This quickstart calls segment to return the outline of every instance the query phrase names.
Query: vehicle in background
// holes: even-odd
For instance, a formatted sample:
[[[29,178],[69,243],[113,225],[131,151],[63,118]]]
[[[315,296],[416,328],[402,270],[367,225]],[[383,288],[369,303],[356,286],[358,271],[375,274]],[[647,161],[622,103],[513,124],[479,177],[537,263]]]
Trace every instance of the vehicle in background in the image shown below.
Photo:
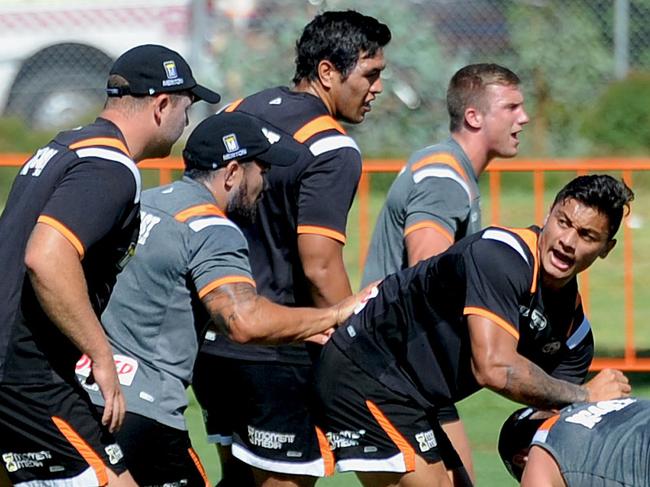
[[[199,59],[204,42],[208,37],[205,32],[210,11],[210,1],[201,0],[0,0],[0,108],[3,116],[19,116],[35,129],[51,129],[68,126],[94,111],[104,102],[106,78],[112,62],[119,54],[136,45],[148,43],[164,44],[185,56],[194,68],[197,78],[206,79],[204,59]]]

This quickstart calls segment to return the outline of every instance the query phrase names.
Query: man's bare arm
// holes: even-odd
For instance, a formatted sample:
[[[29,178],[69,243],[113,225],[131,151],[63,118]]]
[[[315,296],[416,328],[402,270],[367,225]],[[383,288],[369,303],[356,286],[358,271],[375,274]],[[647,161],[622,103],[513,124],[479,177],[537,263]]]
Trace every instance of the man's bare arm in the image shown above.
[[[204,296],[202,300],[219,331],[229,336],[234,340],[241,343],[254,342],[267,344],[300,341],[336,326],[344,321],[351,315],[354,309],[368,292],[369,287],[353,296],[349,296],[337,305],[324,308],[295,308],[278,305],[259,295],[250,283],[234,283],[220,286]]]
[[[113,432],[121,426],[125,412],[125,401],[120,388],[110,345],[89,300],[87,285],[77,250],[64,236],[51,226],[41,223],[37,223],[26,246],[25,263],[31,283],[43,309],[52,322],[64,333],[81,352],[86,354],[93,362],[92,370],[94,378],[105,400],[105,408],[102,420]]]
[[[345,267],[343,257],[343,244],[336,240],[325,236],[313,234],[299,234],[298,239],[298,246],[299,254],[305,275],[311,284],[311,294],[314,305],[318,307],[330,306],[353,294]]]
[[[471,341],[472,353],[472,365],[475,376],[479,384],[513,400],[543,409],[557,409],[574,402],[607,400],[629,395],[631,390],[627,378],[619,371],[608,369],[602,371],[593,379],[583,386],[577,385],[551,377],[535,364],[516,352],[517,342],[513,335],[492,321],[482,316],[471,315],[467,318]]]
[[[425,227],[414,231],[408,234],[405,238],[405,244],[408,260],[408,266],[410,267],[421,261],[441,253],[448,249],[453,242],[448,236],[433,228]]]

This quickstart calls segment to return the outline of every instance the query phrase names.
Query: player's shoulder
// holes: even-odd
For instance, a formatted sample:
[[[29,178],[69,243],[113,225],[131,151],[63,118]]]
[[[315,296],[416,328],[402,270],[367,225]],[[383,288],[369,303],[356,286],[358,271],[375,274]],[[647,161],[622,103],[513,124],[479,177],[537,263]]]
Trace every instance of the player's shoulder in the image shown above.
[[[290,135],[298,142],[308,148],[313,157],[324,155],[328,156],[336,155],[336,151],[346,152],[347,157],[356,157],[360,161],[360,150],[353,138],[349,136],[339,121],[332,117],[321,99],[309,93],[293,91],[286,87],[276,87],[264,90],[232,103],[225,110],[230,111],[239,111],[259,117],[276,128]]]
[[[519,228],[495,226],[490,226],[467,238],[474,242],[474,246],[481,252],[493,253],[495,255],[506,255],[511,257],[517,255],[530,266],[537,266],[537,245],[539,234],[539,228],[535,226],[524,228]]]
[[[103,169],[119,174],[123,174],[125,179],[132,179],[135,185],[135,200],[139,202],[141,187],[141,175],[131,155],[120,131],[112,122],[99,118],[92,124],[59,133],[49,146],[68,155],[68,161],[73,165],[83,162],[114,163],[116,164],[104,164]],[[123,184],[121,181],[116,184]],[[120,179],[116,176],[116,181]]]
[[[412,153],[403,172],[414,180],[416,184],[423,181],[434,182],[441,180],[455,180],[472,197],[472,182],[475,178],[470,164],[458,144],[450,138],[448,140],[422,148]]]

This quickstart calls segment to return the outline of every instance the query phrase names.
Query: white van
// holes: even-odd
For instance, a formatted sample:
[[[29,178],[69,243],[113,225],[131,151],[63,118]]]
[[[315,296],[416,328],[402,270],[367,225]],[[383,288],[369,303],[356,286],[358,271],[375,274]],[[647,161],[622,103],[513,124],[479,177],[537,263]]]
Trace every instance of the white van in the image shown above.
[[[197,78],[201,77],[201,71],[197,72],[198,54],[207,38],[205,31],[209,14],[209,1],[203,0],[0,0],[0,110],[4,116],[18,116],[26,120],[30,126],[43,129],[67,126],[97,107],[105,98],[104,90],[107,74],[112,62],[119,54],[136,45],[148,43],[162,44],[183,54],[193,67]]]

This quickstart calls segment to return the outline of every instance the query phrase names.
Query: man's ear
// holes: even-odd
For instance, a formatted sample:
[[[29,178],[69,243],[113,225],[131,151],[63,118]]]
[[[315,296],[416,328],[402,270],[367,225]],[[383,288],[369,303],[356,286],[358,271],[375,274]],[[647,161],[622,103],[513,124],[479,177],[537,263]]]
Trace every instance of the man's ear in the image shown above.
[[[243,177],[243,168],[237,160],[233,160],[228,163],[224,169],[224,181],[225,189],[229,191],[240,184],[241,180]]]
[[[317,71],[320,82],[323,86],[327,88],[331,88],[334,82],[335,76],[340,76],[340,72],[336,68],[329,60],[321,60],[318,65]]]
[[[163,93],[157,95],[153,97],[154,111],[154,119],[156,124],[160,127],[163,115],[168,110],[171,105],[172,101],[170,95]]]
[[[484,115],[476,108],[472,107],[468,107],[465,111],[464,116],[465,122],[470,128],[475,129],[480,129],[483,125],[483,121]]]
[[[606,258],[609,253],[615,246],[617,242],[617,240],[616,239],[612,239],[607,242],[607,243],[605,247],[601,253],[600,252],[599,257],[602,259]]]

